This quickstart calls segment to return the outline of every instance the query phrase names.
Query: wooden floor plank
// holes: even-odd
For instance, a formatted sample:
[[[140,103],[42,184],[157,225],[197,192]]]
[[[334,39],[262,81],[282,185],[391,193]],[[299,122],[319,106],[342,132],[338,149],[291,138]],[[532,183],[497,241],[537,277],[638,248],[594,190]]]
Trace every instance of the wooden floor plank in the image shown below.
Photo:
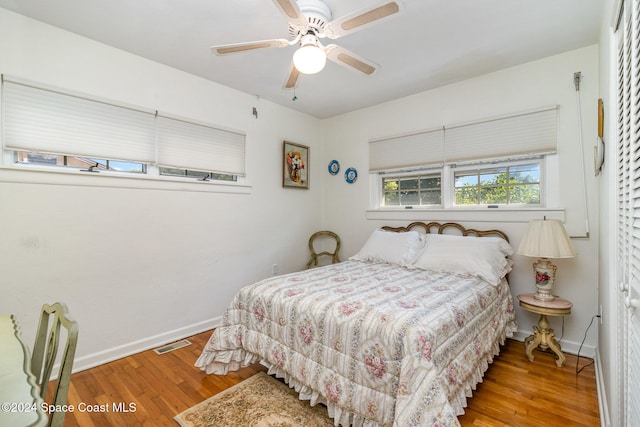
[[[176,427],[175,415],[217,393],[236,384],[260,371],[267,371],[263,366],[256,364],[225,376],[205,374],[193,365],[211,334],[210,331],[188,338],[192,345],[161,355],[150,350],[84,371],[73,374],[68,403],[74,405],[119,404],[135,406],[136,412],[117,412],[111,407],[109,413],[88,413],[77,410],[67,414],[65,426],[99,427],[130,426]],[[567,354],[566,367],[557,368],[553,355],[536,351],[534,362],[529,362],[525,355],[523,343],[508,339],[501,351],[490,366],[482,382],[467,402],[468,406],[459,420],[463,427],[486,427],[515,426],[519,427],[558,426],[600,426],[594,367],[590,365],[577,375],[575,368],[577,357]],[[580,366],[588,364],[591,360],[580,358]]]

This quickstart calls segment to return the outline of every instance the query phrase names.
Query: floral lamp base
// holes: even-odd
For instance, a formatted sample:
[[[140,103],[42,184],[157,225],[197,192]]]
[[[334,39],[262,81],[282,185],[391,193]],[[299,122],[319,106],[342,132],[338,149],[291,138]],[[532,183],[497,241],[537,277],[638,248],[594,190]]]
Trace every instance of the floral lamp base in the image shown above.
[[[534,296],[535,299],[546,301],[551,301],[555,299],[555,297],[552,293],[556,274],[557,266],[551,263],[551,261],[547,258],[542,258],[533,263],[533,267],[535,274],[535,278],[537,290]]]

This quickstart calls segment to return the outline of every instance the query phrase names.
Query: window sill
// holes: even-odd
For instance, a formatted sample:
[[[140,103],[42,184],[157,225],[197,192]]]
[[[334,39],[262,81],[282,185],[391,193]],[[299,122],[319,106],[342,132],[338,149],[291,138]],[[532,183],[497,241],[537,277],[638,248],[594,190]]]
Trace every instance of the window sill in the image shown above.
[[[217,193],[251,194],[251,186],[246,184],[214,182],[209,181],[205,182],[196,180],[167,177],[134,176],[117,173],[102,172],[98,173],[84,172],[77,170],[60,170],[28,168],[9,166],[0,167],[0,182],[28,184],[37,184],[75,186],[136,189]]]
[[[366,218],[370,220],[398,220],[445,221],[462,222],[460,221],[483,222],[513,222],[518,223],[527,222],[533,219],[557,219],[563,222],[565,221],[565,210],[561,208],[466,208],[434,209],[414,208],[410,209],[396,208],[389,208],[371,209],[366,211]]]

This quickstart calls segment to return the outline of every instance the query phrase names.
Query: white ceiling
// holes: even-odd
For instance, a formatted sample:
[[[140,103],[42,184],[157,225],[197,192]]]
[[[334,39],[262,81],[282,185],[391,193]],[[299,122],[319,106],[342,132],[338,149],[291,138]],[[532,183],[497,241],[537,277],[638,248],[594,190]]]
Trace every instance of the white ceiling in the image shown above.
[[[98,41],[320,118],[324,118],[373,105],[508,67],[597,43],[606,0],[401,0],[403,11],[392,18],[338,39],[336,43],[378,64],[379,70],[370,77],[330,62],[320,74],[301,76],[295,91],[281,89],[288,73],[295,47],[256,50],[225,56],[214,55],[209,48],[213,45],[288,37],[288,22],[271,0],[1,0],[0,6],[35,19]],[[335,18],[375,5],[380,0],[325,0]]]

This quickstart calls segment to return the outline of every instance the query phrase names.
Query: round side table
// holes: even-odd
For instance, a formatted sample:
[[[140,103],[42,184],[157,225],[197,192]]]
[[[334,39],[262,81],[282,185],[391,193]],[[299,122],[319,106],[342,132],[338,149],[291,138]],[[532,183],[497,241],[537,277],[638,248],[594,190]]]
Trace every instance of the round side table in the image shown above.
[[[544,350],[551,349],[558,357],[556,363],[558,367],[564,366],[566,359],[557,340],[555,338],[555,333],[549,326],[547,316],[560,316],[569,315],[573,304],[569,301],[565,299],[556,297],[554,300],[549,301],[536,299],[533,294],[520,294],[518,297],[520,306],[524,309],[533,313],[540,314],[538,325],[533,327],[534,334],[524,339],[526,354],[530,362],[534,360],[533,350],[538,347]]]

